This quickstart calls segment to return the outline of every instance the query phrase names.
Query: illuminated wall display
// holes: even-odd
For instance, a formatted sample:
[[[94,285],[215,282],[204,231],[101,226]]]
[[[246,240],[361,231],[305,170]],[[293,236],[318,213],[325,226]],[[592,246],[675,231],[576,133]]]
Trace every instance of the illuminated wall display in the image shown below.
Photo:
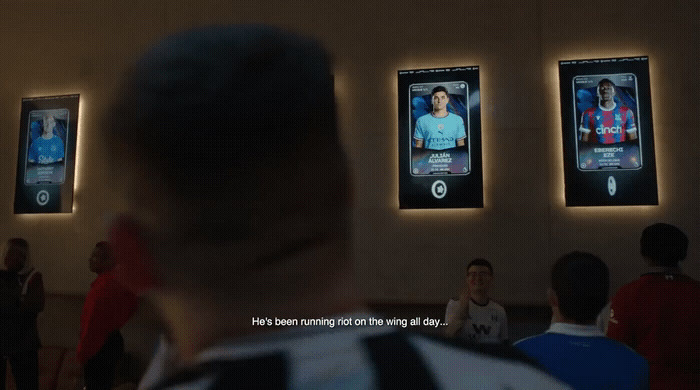
[[[482,177],[479,67],[474,66],[450,68],[405,70],[398,71],[399,133],[399,203],[401,209],[442,208],[470,208],[483,207],[483,182]]]
[[[22,98],[19,144],[14,210],[15,214],[24,213],[72,213],[73,192],[79,99],[79,95],[66,95],[61,96]]]
[[[652,120],[648,57],[559,61],[559,67],[565,177],[566,206],[641,205],[657,205],[658,201]]]

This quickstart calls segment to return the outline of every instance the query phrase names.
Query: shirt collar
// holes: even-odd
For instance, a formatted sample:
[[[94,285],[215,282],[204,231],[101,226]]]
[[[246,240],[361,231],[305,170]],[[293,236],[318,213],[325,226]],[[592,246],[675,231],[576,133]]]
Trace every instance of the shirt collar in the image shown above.
[[[599,102],[599,108],[604,111],[612,111],[617,107],[616,102],[613,101],[614,104],[613,107],[609,108],[610,109],[603,107]]]
[[[556,322],[551,324],[549,329],[545,333],[558,333],[572,336],[591,337],[604,337],[603,332],[595,325],[585,325],[565,323],[560,322]]]
[[[650,266],[646,273],[659,273],[670,274],[681,274],[683,273],[680,267],[674,267],[654,266]]]

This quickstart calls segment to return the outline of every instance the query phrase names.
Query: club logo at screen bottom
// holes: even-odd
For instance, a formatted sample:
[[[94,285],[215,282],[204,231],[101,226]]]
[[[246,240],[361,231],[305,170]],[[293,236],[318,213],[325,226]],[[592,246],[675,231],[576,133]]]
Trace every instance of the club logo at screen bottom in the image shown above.
[[[609,175],[607,184],[608,190],[609,195],[611,196],[615,195],[617,189],[616,186],[616,182],[613,176],[610,176]]]
[[[45,206],[48,202],[50,197],[48,191],[44,190],[42,190],[37,193],[36,199],[37,203],[41,206]]]
[[[432,186],[431,190],[434,197],[438,199],[441,199],[445,197],[447,191],[447,187],[444,181],[440,180],[436,180],[432,185]]]

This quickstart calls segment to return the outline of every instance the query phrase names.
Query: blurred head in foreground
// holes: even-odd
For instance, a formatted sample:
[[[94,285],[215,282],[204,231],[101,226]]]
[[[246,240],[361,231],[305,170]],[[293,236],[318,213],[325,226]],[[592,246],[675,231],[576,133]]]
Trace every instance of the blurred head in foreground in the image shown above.
[[[349,235],[350,182],[348,164],[338,136],[333,85],[327,54],[315,41],[265,26],[234,26],[197,29],[169,37],[148,51],[130,72],[107,116],[108,141],[115,173],[127,179],[129,214],[112,229],[116,241],[133,243],[130,255],[137,253],[152,271],[158,282],[150,293],[169,321],[184,356],[219,340],[262,330],[251,326],[251,317],[315,317],[355,309],[348,241]],[[124,245],[114,245],[115,256],[125,256]],[[194,331],[211,335],[192,340]]]

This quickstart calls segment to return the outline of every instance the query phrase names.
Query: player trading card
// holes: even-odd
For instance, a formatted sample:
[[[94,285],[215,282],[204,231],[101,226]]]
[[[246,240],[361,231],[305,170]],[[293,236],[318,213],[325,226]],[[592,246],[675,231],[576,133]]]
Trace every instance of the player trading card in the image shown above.
[[[28,213],[70,213],[73,209],[73,188],[75,180],[76,149],[78,129],[79,105],[80,99],[78,94],[73,95],[49,96],[23,98],[20,113],[14,210],[15,214]]]
[[[25,184],[29,185],[46,184],[62,184],[65,180],[65,165],[66,139],[70,118],[68,109],[54,109],[52,110],[34,110],[30,112],[27,125],[27,137],[26,142],[27,157],[25,161]]]
[[[411,172],[413,176],[424,175],[465,174],[470,173],[469,152],[469,87],[465,81],[450,81],[435,83],[419,83],[410,85],[409,94],[411,105],[410,114],[411,148]]]
[[[481,117],[479,66],[398,70],[398,134],[399,156],[399,208],[406,209],[483,207],[483,178],[481,156]]]
[[[637,77],[629,72],[620,74],[590,75],[575,76],[572,81],[572,88],[574,103],[574,114],[576,134],[576,146],[578,169],[584,171],[607,169],[640,169],[643,163],[640,145],[642,141],[640,127],[638,121],[640,117],[637,101]]]
[[[561,99],[561,115],[566,206],[599,206],[654,205],[658,203],[652,112],[651,107],[651,84],[649,76],[649,58],[644,56],[637,57],[565,60],[559,61],[559,88]]]

